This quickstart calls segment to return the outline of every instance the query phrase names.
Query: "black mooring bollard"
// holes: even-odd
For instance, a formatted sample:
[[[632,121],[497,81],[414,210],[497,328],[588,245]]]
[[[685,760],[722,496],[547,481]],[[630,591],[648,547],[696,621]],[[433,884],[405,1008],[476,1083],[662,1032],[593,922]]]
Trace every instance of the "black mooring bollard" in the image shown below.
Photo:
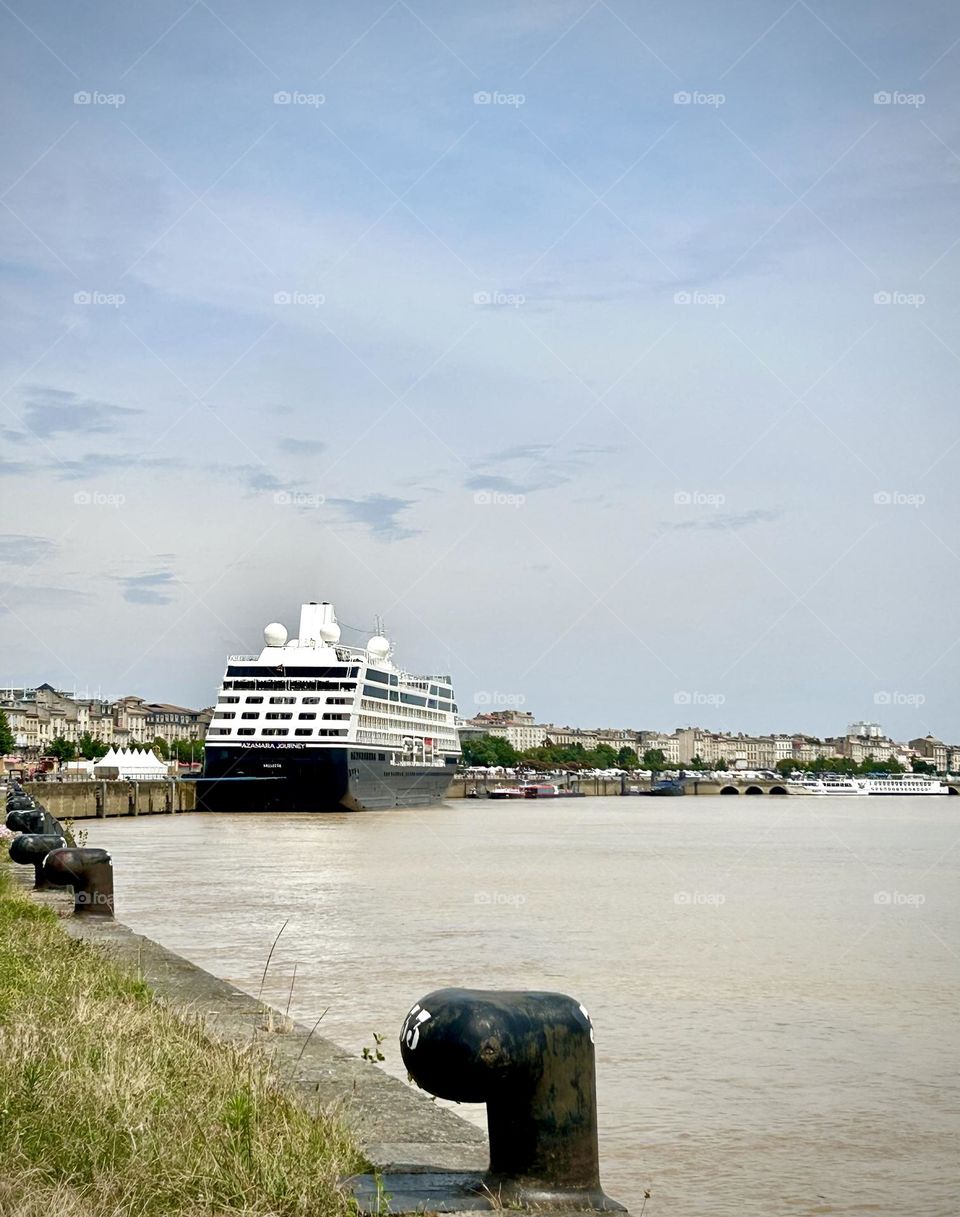
[[[41,833],[45,831],[46,825],[44,812],[39,808],[35,806],[29,809],[17,809],[8,811],[6,818],[6,827],[13,832],[28,833]]]
[[[7,811],[36,809],[37,804],[33,798],[24,794],[16,794],[7,797],[6,807]]]
[[[558,1211],[624,1211],[622,1206],[605,1195],[599,1179],[594,1039],[591,1019],[582,1004],[563,993],[445,989],[428,994],[410,1010],[401,1030],[401,1057],[414,1082],[435,1096],[460,1102],[486,1103],[491,1163],[484,1174],[428,1173],[386,1175],[375,1189],[364,1176],[353,1189],[363,1211],[375,1211],[379,1192],[389,1195],[391,1212],[478,1210],[516,1207]]]
[[[23,833],[11,842],[9,853],[14,862],[25,865],[33,865],[35,874],[35,890],[47,890],[52,886],[43,868],[45,859],[52,851],[62,849],[65,845],[65,839],[60,835],[36,833]]]
[[[114,914],[113,870],[111,856],[107,850],[96,848],[60,848],[49,853],[44,862],[44,874],[46,879],[56,886],[73,886],[75,893],[74,915],[98,915],[112,918]]]

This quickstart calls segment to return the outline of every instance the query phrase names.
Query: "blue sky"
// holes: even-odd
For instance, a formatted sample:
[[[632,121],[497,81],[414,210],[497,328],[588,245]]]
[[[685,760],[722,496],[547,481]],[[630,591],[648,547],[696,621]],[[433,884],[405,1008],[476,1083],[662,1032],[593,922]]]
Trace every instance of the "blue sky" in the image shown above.
[[[262,5],[181,3],[3,6],[5,145],[0,221],[2,302],[0,610],[4,681],[57,684],[203,705],[212,701],[226,652],[256,650],[266,620],[295,625],[300,600],[331,598],[359,641],[380,611],[405,664],[452,670],[464,712],[505,699],[556,721],[669,729],[679,724],[835,733],[853,718],[877,718],[901,737],[931,732],[959,742],[956,506],[960,140],[960,14],[948,3],[743,4],[527,3],[470,7],[422,3]]]

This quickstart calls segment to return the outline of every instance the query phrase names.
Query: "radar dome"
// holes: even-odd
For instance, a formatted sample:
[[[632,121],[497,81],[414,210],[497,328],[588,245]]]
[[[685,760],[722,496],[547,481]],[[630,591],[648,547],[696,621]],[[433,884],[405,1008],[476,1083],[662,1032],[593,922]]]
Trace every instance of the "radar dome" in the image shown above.
[[[341,630],[338,624],[334,621],[322,623],[319,628],[320,637],[323,642],[328,645],[332,645],[338,642],[341,636]]]
[[[264,629],[264,642],[267,647],[281,647],[286,644],[288,636],[285,626],[279,623],[270,623]]]
[[[373,657],[379,659],[385,659],[388,655],[390,651],[390,645],[387,639],[380,635],[376,635],[369,640],[367,646],[368,653]]]

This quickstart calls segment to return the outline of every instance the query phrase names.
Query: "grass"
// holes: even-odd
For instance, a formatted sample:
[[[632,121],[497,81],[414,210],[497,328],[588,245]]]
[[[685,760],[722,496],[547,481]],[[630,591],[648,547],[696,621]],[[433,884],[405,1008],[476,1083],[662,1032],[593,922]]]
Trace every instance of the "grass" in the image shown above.
[[[68,937],[52,911],[33,902],[14,885],[5,860],[0,865],[0,1213],[5,1217],[239,1217],[346,1217],[350,1208],[336,1188],[337,1179],[364,1166],[347,1129],[329,1112],[309,1113],[285,1096],[259,1049],[236,1048],[210,1040],[200,1022],[184,1018],[162,1004],[142,981],[104,959],[93,947]]]

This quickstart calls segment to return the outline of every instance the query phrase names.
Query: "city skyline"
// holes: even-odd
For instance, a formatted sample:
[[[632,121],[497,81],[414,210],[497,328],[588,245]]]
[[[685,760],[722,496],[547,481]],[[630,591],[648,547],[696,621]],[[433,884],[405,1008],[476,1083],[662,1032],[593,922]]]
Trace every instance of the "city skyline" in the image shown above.
[[[0,289],[9,317],[0,358],[5,516],[0,542],[0,630],[6,681],[127,691],[209,706],[229,653],[257,651],[267,621],[293,623],[302,600],[333,599],[360,643],[382,613],[402,667],[450,672],[465,717],[481,693],[524,697],[568,722],[672,722],[684,693],[706,724],[830,733],[855,717],[880,717],[894,736],[960,738],[957,509],[957,321],[960,16],[939,0],[910,7],[860,0],[837,13],[806,2],[652,10],[616,0],[562,0],[458,12],[439,4],[293,6],[269,17],[245,0],[228,9],[165,2],[137,14],[98,0],[82,13],[42,0],[28,11],[4,10],[8,130],[0,218]]]

